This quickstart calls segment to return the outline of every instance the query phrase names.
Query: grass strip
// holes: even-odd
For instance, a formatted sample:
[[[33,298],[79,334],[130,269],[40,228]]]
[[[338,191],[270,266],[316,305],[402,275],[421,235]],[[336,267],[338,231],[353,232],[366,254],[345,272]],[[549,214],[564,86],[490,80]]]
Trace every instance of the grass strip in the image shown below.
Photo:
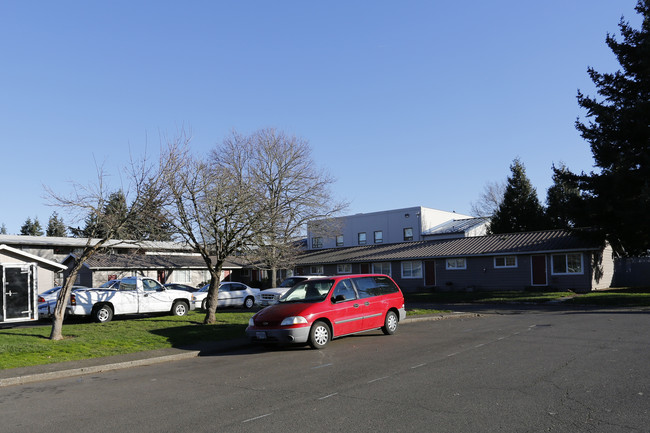
[[[252,312],[230,312],[217,314],[217,323],[213,325],[201,325],[205,314],[200,311],[192,311],[188,315],[179,317],[166,315],[135,318],[117,317],[112,322],[101,324],[83,321],[72,323],[64,322],[63,332],[65,339],[60,341],[50,341],[51,324],[47,323],[42,326],[24,327],[9,329],[0,329],[0,369],[20,367],[86,359],[174,347],[181,347],[204,341],[219,341],[243,336]]]

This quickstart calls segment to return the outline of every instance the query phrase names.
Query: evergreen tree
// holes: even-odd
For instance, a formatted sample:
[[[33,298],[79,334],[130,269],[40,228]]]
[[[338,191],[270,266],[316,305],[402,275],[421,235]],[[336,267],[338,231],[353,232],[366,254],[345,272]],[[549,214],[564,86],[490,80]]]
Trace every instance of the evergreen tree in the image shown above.
[[[57,212],[53,212],[49,220],[47,229],[46,230],[46,235],[52,237],[67,237],[67,230],[65,225],[62,219],[58,216]]]
[[[110,194],[104,204],[86,217],[84,229],[75,228],[71,228],[74,237],[99,238],[104,237],[107,233],[108,228],[114,226],[114,221],[119,221],[123,220],[127,213],[128,209],[124,193],[120,190]],[[113,236],[117,239],[129,239],[124,235],[129,232],[124,223]]]
[[[531,231],[543,229],[548,227],[545,220],[544,211],[538,199],[536,191],[532,186],[525,172],[525,168],[519,159],[515,159],[510,167],[511,174],[508,178],[506,187],[503,199],[491,220],[489,230],[492,234]]]
[[[576,226],[576,220],[581,220],[579,216],[581,205],[581,201],[580,192],[576,183],[569,180],[568,171],[567,167],[562,163],[559,168],[552,166],[553,174],[553,185],[547,190],[546,209],[546,216],[549,223],[552,228],[563,228],[568,229]]]
[[[40,223],[36,216],[33,221],[29,216],[21,227],[20,235],[37,236],[41,236],[44,234]]]
[[[162,191],[157,191],[149,185],[145,195],[145,200],[148,205],[134,212],[135,218],[128,223],[126,228],[131,239],[154,241],[171,241],[174,232],[172,223],[164,212],[165,200]]]
[[[624,41],[618,42],[613,35],[607,35],[606,42],[615,55],[622,69],[614,73],[600,73],[589,67],[588,72],[602,99],[598,100],[578,92],[578,104],[586,110],[589,123],[576,121],[576,128],[590,145],[595,162],[600,171],[571,177],[578,185],[585,201],[586,215],[590,216],[590,225],[598,229],[602,239],[607,239],[619,256],[647,255],[650,247],[650,231],[647,227],[647,218],[650,213],[650,120],[650,0],[639,0],[635,9],[642,17],[641,29],[635,29],[622,19],[618,25]]]
[[[124,194],[121,190],[110,194],[105,204],[101,208],[101,213],[91,213],[85,218],[85,228],[69,228],[74,237],[98,238],[104,237],[109,227],[115,227],[115,221],[122,221],[128,213],[132,216],[114,233],[114,238],[128,240],[170,241],[174,232],[172,224],[163,212],[164,202],[161,191],[155,190],[151,185],[146,185],[142,200],[148,205],[136,205],[140,208],[133,209],[128,205]]]

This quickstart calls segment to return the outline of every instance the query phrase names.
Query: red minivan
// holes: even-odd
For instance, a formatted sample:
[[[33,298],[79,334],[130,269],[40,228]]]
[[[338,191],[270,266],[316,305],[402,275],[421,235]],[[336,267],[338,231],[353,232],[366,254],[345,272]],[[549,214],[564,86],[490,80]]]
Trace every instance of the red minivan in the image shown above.
[[[262,309],[250,319],[246,334],[253,342],[286,344],[295,343],[308,343],[314,348],[319,349],[324,347],[331,339],[359,332],[381,328],[385,334],[390,335],[396,332],[399,322],[406,317],[403,294],[397,284],[388,275],[372,274],[361,274],[311,279],[299,283],[282,296],[278,303]]]

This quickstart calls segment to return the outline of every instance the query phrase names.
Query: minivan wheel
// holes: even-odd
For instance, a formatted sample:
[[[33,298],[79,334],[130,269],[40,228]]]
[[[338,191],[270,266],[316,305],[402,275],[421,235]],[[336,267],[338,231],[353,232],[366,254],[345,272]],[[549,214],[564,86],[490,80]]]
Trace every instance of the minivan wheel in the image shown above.
[[[326,323],[321,321],[315,322],[310,331],[309,338],[309,343],[312,348],[317,349],[321,349],[326,346],[330,339],[330,331],[329,327]]]
[[[383,333],[387,335],[391,335],[395,333],[398,327],[398,323],[399,323],[397,315],[394,311],[389,311],[386,315],[385,319],[385,323],[382,329]]]

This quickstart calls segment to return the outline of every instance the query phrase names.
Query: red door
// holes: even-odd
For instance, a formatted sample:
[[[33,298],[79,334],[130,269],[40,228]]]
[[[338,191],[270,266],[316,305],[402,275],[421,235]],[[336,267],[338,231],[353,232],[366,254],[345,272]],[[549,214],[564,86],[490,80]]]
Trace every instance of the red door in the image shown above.
[[[428,260],[424,262],[425,268],[425,285],[428,286],[435,286],[436,282],[435,275],[435,261],[433,260]]]
[[[547,275],[546,260],[546,256],[542,255],[538,255],[536,256],[532,256],[531,260],[532,268],[532,286],[547,286]]]
[[[362,302],[358,298],[351,281],[345,279],[338,282],[332,293],[332,298],[336,298],[337,296],[341,296],[345,299],[332,303],[331,319],[333,324],[333,332],[334,336],[339,336],[357,332],[362,330],[364,315],[364,310]]]

